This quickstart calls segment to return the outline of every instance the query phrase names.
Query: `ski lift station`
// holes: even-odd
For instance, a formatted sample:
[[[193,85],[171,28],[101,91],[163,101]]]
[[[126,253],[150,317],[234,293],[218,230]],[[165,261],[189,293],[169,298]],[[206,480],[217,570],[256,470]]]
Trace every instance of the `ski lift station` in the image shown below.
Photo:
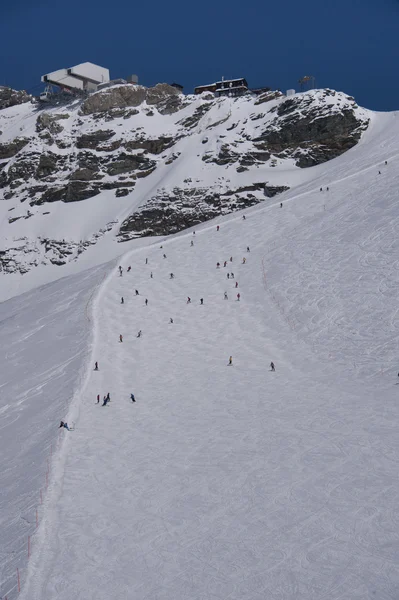
[[[96,91],[98,85],[109,82],[110,78],[109,69],[94,64],[89,62],[86,62],[73,67],[60,69],[42,76],[40,80],[48,85],[54,85],[66,90],[75,91]]]

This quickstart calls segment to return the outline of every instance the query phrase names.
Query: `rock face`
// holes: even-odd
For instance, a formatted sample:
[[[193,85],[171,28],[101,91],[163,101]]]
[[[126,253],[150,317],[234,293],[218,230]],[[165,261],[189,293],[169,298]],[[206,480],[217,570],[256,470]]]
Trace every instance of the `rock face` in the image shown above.
[[[146,101],[148,105],[157,105],[171,97],[180,95],[177,89],[167,84],[158,84],[152,88],[148,88],[138,85],[121,85],[105,89],[94,94],[87,99],[83,104],[81,108],[82,114],[86,115],[98,112],[107,111],[115,108],[134,107],[138,107]]]
[[[166,235],[215,217],[263,202],[289,189],[291,170],[310,167],[338,156],[356,144],[368,124],[368,112],[357,106],[353,98],[331,90],[316,90],[287,98],[280,92],[268,92],[256,97],[216,98],[210,93],[199,96],[184,96],[174,87],[162,83],[150,88],[120,83],[82,99],[65,99],[66,105],[49,106],[31,105],[22,109],[23,117],[16,110],[0,112],[0,201],[7,202],[8,217],[0,223],[0,236],[17,240],[22,226],[23,251],[19,245],[1,252],[0,263],[6,273],[49,263],[60,265],[77,258],[84,249],[110,230],[119,242],[146,235]],[[53,238],[52,229],[58,228],[54,203],[78,203],[73,214],[82,214],[87,221],[82,229],[90,231],[89,211],[81,205],[90,197],[96,212],[96,223],[115,206],[114,222],[120,217],[119,226],[106,222],[84,240],[77,239],[69,246]],[[0,88],[0,101],[7,104],[27,101],[27,95]],[[27,221],[38,226],[45,244],[35,238],[25,240]],[[129,206],[138,207],[125,219]],[[77,229],[71,220],[71,240]]]
[[[30,101],[32,97],[24,91],[17,91],[12,89],[12,88],[0,86],[0,110],[25,103]]]
[[[264,132],[258,137],[253,139],[255,147],[281,157],[291,156],[295,158],[297,166],[303,168],[313,166],[327,161],[338,156],[351,148],[359,141],[361,134],[367,127],[368,123],[360,122],[353,111],[355,104],[353,100],[353,107],[345,107],[338,111],[331,111],[329,104],[323,105],[312,103],[312,97],[303,95],[287,99],[278,106],[275,118]],[[325,98],[337,99],[337,93],[331,90],[325,90]]]

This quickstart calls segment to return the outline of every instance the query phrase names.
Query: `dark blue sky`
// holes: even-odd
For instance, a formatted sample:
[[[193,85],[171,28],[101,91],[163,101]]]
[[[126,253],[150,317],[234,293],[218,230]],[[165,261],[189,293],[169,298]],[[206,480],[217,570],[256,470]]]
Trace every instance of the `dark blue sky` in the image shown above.
[[[359,104],[377,110],[399,110],[399,0],[229,0],[203,0],[199,2],[146,0],[15,0],[0,2],[0,85],[9,85],[18,89],[25,88],[37,93],[41,74],[87,61],[109,67],[112,79],[138,73],[140,84],[151,85],[160,82],[177,82],[184,85],[185,92],[192,92],[193,87],[226,77],[246,77],[250,87],[268,86],[285,90],[291,87],[298,88],[297,79],[308,74],[315,75],[317,87],[331,87],[354,95]]]

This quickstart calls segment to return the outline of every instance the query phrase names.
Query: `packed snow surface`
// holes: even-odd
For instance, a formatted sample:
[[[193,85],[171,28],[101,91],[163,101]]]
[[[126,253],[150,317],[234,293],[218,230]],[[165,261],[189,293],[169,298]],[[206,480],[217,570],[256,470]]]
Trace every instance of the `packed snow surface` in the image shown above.
[[[399,413],[397,374],[399,316],[397,301],[399,284],[398,222],[399,151],[397,114],[376,116],[361,143],[342,157],[312,170],[315,178],[266,205],[228,216],[167,239],[141,242],[121,259],[122,277],[114,263],[89,308],[93,331],[92,352],[68,410],[57,415],[77,424],[74,431],[59,430],[61,446],[53,457],[50,483],[20,598],[24,600],[104,599],[181,600],[350,600],[370,598],[397,600],[399,585],[399,446],[397,432]],[[52,350],[55,363],[64,343],[64,333]],[[107,406],[95,402],[109,392],[112,400]],[[9,370],[16,358],[9,356],[2,366]],[[26,437],[30,436],[31,414],[26,416]],[[22,343],[23,332],[8,332]],[[48,420],[41,432],[50,430]],[[272,360],[277,371],[268,369]]]

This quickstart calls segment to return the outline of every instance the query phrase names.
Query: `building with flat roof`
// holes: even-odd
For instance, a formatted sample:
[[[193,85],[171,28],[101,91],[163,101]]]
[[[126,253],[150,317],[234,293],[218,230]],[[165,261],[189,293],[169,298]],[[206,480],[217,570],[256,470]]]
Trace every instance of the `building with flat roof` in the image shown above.
[[[110,81],[109,69],[87,62],[86,62],[69,68],[65,68],[46,74],[41,77],[42,82],[50,85],[54,85],[66,90],[95,91],[98,85],[102,83],[106,83]]]
[[[226,80],[223,77],[222,80],[214,83],[195,87],[193,92],[196,94],[200,94],[204,92],[211,92],[219,96],[224,96],[235,97],[240,96],[248,92],[248,84],[245,78],[232,79]]]

